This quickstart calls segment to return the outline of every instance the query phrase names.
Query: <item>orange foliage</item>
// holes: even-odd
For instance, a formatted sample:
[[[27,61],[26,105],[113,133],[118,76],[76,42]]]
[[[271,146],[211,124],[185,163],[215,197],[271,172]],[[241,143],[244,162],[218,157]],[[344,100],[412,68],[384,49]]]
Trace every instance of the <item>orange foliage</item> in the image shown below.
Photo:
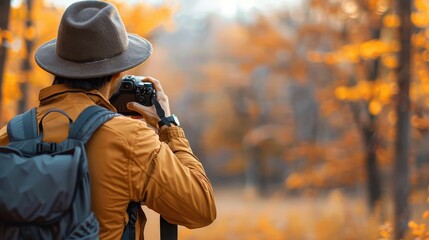
[[[400,23],[400,21],[399,17],[395,14],[387,14],[389,15],[385,15],[383,19],[383,25],[386,27],[391,28],[395,28],[399,27]]]
[[[332,7],[341,9],[347,13],[349,18],[353,19],[353,11],[364,13],[360,16],[371,16],[357,25],[352,21],[348,22],[347,39],[342,31],[339,42],[332,41],[333,47],[331,51],[321,51],[309,50],[307,54],[308,60],[314,63],[323,64],[337,74],[338,78],[330,82],[333,86],[332,95],[338,100],[351,106],[359,106],[359,110],[355,110],[355,119],[359,127],[367,128],[372,120],[378,129],[377,134],[382,144],[377,143],[376,150],[379,161],[383,167],[389,166],[392,161],[393,146],[391,144],[396,134],[395,129],[396,117],[393,111],[395,104],[395,99],[397,91],[396,78],[398,63],[397,54],[399,47],[396,32],[401,23],[389,1],[374,0],[372,1],[362,1],[360,5],[362,9],[356,8],[351,4],[339,6],[334,4],[324,3],[324,8]],[[417,0],[413,2],[415,8],[411,18],[414,25],[418,30],[412,35],[413,53],[413,60],[412,69],[414,76],[410,92],[412,103],[412,108],[416,111],[411,120],[411,126],[419,131],[412,131],[414,141],[418,142],[426,134],[429,127],[428,118],[425,114],[429,109],[429,75],[427,70],[429,39],[429,5],[427,1]],[[336,11],[331,12],[325,11],[325,19],[333,18],[340,19]],[[374,29],[380,24],[380,38],[375,38]],[[371,68],[377,60],[379,64],[376,73],[371,73]],[[321,24],[328,25],[331,23],[327,20]],[[413,183],[418,185],[418,180]]]
[[[411,231],[411,235],[414,240],[423,239],[429,239],[429,229],[426,223],[420,223],[420,224],[413,220],[411,220],[410,222],[409,220],[408,226]],[[425,210],[421,216],[422,221],[423,220],[426,220],[426,222],[429,217],[429,210]],[[429,197],[427,200],[428,204],[429,202]]]
[[[130,4],[125,1],[116,0],[112,0],[108,2],[114,3],[117,7],[121,15],[123,21],[126,26],[128,32],[137,34],[141,36],[149,36],[152,31],[160,27],[164,27],[169,30],[174,30],[174,24],[172,20],[172,16],[178,8],[178,4],[166,4],[156,7],[150,5],[146,3],[142,3]]]

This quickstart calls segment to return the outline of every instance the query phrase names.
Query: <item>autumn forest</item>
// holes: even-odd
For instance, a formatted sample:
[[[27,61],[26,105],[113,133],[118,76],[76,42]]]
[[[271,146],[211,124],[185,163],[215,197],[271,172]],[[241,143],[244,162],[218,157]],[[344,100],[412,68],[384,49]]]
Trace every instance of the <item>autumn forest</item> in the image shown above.
[[[178,229],[181,239],[429,239],[429,0],[316,0],[284,1],[283,5],[260,1],[236,1],[234,15],[222,11],[226,6],[217,6],[217,10],[199,10],[202,0],[127,1],[111,0],[118,8],[128,31],[143,36],[152,42],[155,52],[146,63],[132,70],[128,74],[150,76],[160,79],[169,98],[172,110],[178,116],[195,153],[200,159],[215,188],[219,215],[214,224],[198,230]],[[53,78],[34,63],[34,52],[42,43],[55,38],[61,15],[66,5],[42,0],[0,1],[0,126],[4,126],[14,116],[38,105],[39,90],[52,84]],[[148,240],[157,235],[157,225],[149,220],[156,215],[148,211]],[[252,3],[255,7],[243,8]]]

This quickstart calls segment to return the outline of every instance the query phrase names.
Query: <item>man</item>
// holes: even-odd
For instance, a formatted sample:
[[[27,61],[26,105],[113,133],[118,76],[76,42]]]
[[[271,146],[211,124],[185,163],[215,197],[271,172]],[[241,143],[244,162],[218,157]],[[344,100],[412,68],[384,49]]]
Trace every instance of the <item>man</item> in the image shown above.
[[[141,114],[145,121],[119,116],[107,122],[98,129],[87,144],[87,151],[91,181],[91,204],[100,224],[100,239],[120,239],[128,219],[126,210],[129,202],[134,201],[140,202],[162,215],[168,222],[192,228],[204,227],[216,219],[216,211],[212,187],[201,164],[193,153],[183,131],[173,118],[168,118],[171,126],[164,125],[159,128],[158,124],[160,120],[154,109],[145,107],[137,103],[129,103],[128,108]],[[47,42],[36,51],[35,58],[39,66],[55,76],[54,84],[39,93],[40,106],[36,109],[38,122],[49,109],[62,109],[74,120],[88,106],[97,105],[116,111],[108,100],[116,91],[121,82],[122,72],[143,63],[152,53],[152,46],[148,41],[141,37],[127,33],[117,10],[112,4],[100,1],[83,1],[72,4],[65,12],[59,27],[57,39]],[[61,142],[68,134],[68,120],[60,115],[50,114],[43,122],[43,140],[51,142]],[[168,99],[159,81],[148,76],[144,81],[152,82],[157,94],[157,99],[165,112],[165,116],[171,116]],[[137,239],[143,239],[145,216],[140,213],[136,228]],[[6,126],[0,130],[0,145],[7,145],[9,141]]]

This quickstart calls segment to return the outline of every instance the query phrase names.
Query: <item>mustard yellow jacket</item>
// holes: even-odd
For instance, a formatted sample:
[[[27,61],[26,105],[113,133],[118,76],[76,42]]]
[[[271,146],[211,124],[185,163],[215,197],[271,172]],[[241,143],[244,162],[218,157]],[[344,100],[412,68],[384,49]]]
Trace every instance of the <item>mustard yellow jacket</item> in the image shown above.
[[[204,171],[203,167],[193,153],[182,129],[178,127],[165,128],[158,134],[143,121],[120,116],[107,122],[98,129],[87,144],[87,151],[91,181],[92,201],[92,208],[100,223],[100,240],[119,239],[128,220],[126,209],[129,201],[139,201],[160,214],[169,222],[192,228],[203,227],[213,222],[216,217],[216,210],[212,186]],[[39,95],[40,105],[37,109],[37,117],[39,121],[46,111],[53,108],[64,110],[74,120],[88,106],[97,104],[112,110],[117,111],[99,91],[86,91],[71,89],[63,85],[54,85],[42,90]],[[52,113],[43,120],[44,141],[59,142],[66,138],[68,129],[68,120],[60,114]],[[146,219],[142,214],[136,226],[136,239],[144,239],[143,232]],[[0,129],[0,145],[7,145],[9,141],[6,126]]]

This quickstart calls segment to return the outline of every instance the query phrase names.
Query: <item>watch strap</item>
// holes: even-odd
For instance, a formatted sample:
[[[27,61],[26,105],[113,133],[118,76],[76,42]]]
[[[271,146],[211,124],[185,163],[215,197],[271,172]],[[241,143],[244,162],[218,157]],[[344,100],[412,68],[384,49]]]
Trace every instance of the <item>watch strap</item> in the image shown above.
[[[158,127],[160,128],[165,125],[169,127],[171,127],[171,123],[172,123],[177,126],[179,124],[177,123],[176,123],[173,115],[168,117],[165,116],[165,112],[159,102],[156,98],[155,93],[152,98],[152,102],[154,103],[157,114],[160,118],[160,120],[158,123]]]
[[[158,123],[159,128],[160,128],[165,125],[169,127],[171,127],[171,123],[169,119],[167,118],[169,117],[164,117],[166,116],[162,117],[161,117],[160,121]]]
[[[156,98],[155,93],[152,97],[152,102],[154,103],[157,114],[159,116],[161,120],[164,118],[165,118],[165,112],[159,102]]]
[[[162,120],[158,122],[158,124],[159,128],[165,125],[169,126],[170,128],[172,123],[174,126],[178,126],[180,125],[179,121],[175,115],[173,113],[171,116],[165,117],[161,119]]]

